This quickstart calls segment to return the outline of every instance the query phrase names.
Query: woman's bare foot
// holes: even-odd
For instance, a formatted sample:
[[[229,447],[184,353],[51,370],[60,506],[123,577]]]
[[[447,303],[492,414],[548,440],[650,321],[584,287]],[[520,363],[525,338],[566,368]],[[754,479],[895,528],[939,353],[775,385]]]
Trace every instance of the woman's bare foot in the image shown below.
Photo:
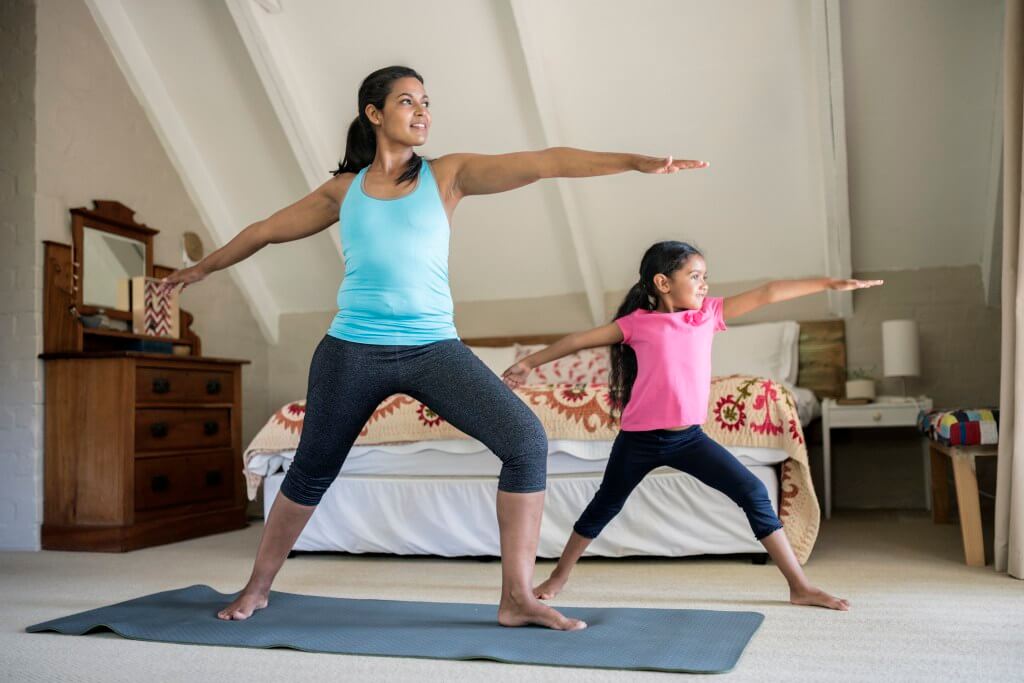
[[[566,617],[554,609],[539,602],[531,593],[521,598],[511,595],[503,596],[498,612],[498,621],[500,625],[510,627],[519,627],[533,624],[557,630],[572,631],[585,629],[588,625],[582,621]]]
[[[541,600],[547,600],[555,598],[563,589],[567,580],[552,574],[548,579],[534,589],[533,593],[535,597]]]
[[[850,604],[847,600],[835,597],[820,589],[812,586],[799,590],[791,590],[790,602],[797,605],[818,606],[841,611],[848,611]]]
[[[257,610],[267,607],[268,603],[268,593],[264,591],[254,590],[247,587],[233,602],[217,614],[218,618],[222,620],[243,620],[248,618]]]

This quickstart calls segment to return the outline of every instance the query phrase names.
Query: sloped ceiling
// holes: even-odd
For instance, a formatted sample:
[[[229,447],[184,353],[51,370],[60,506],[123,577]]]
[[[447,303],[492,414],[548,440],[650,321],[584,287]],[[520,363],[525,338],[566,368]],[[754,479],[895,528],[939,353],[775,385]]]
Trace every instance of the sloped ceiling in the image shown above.
[[[89,0],[90,8],[215,237],[223,244],[242,227],[297,199],[324,180],[343,152],[345,132],[356,111],[356,89],[366,73],[390,63],[408,64],[424,75],[434,118],[427,157],[458,151],[496,153],[558,145],[708,159],[711,169],[662,177],[637,174],[535,185],[507,194],[466,199],[454,218],[450,272],[456,301],[492,301],[586,292],[594,308],[604,291],[628,287],[643,248],[658,238],[692,239],[708,252],[713,279],[726,281],[819,274],[848,275],[851,264],[837,2],[792,0],[716,2],[665,0],[464,0],[357,2],[326,0],[181,0],[167,4],[138,0]],[[275,338],[278,314],[330,310],[343,272],[337,235],[334,229],[306,240],[267,248],[234,272],[271,340]]]

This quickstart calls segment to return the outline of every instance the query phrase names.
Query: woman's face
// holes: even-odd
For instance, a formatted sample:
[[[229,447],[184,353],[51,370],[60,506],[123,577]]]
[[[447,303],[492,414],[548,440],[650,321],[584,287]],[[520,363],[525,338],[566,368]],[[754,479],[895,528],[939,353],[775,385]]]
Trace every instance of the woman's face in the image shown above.
[[[682,267],[673,272],[671,277],[659,276],[656,280],[656,286],[671,303],[673,308],[679,310],[693,310],[701,308],[708,291],[706,262],[701,255],[692,255]]]
[[[380,134],[397,144],[410,146],[419,146],[426,142],[431,122],[429,107],[429,99],[420,81],[413,77],[405,77],[394,81],[390,92],[385,101],[383,110],[378,110],[371,105],[367,107],[367,115]]]

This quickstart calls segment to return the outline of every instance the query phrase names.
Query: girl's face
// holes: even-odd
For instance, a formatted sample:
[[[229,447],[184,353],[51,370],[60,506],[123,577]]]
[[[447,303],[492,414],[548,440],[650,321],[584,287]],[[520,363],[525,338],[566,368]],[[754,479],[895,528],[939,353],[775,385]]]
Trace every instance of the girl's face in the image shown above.
[[[390,92],[385,101],[384,110],[379,110],[371,105],[367,107],[367,115],[383,136],[398,144],[412,147],[421,145],[426,142],[431,122],[428,97],[421,82],[413,77],[405,77],[394,81]]]
[[[701,308],[708,291],[706,262],[701,255],[692,255],[684,265],[672,273],[671,278],[660,274],[655,277],[655,285],[661,296],[661,308],[668,310],[693,310]]]

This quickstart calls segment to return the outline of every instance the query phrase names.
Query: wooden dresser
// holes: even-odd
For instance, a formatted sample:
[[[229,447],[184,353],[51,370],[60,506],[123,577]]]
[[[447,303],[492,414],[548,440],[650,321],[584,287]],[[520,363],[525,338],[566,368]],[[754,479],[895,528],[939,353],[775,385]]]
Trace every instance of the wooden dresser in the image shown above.
[[[200,339],[187,328],[193,317],[183,310],[180,337],[158,339],[124,330],[86,327],[81,316],[101,309],[83,303],[77,281],[84,268],[71,255],[83,250],[51,242],[45,243],[44,302],[45,432],[43,549],[125,551],[245,527],[247,505],[241,468],[242,366],[249,361],[202,357]],[[113,202],[96,202],[97,210],[74,209],[71,213],[90,227],[108,221],[129,235],[136,226],[128,209]],[[147,263],[145,273],[159,278],[171,269]],[[154,341],[165,343],[173,353],[143,352]],[[112,319],[130,318],[130,312],[102,309]],[[80,244],[81,228],[75,228],[76,244]]]

